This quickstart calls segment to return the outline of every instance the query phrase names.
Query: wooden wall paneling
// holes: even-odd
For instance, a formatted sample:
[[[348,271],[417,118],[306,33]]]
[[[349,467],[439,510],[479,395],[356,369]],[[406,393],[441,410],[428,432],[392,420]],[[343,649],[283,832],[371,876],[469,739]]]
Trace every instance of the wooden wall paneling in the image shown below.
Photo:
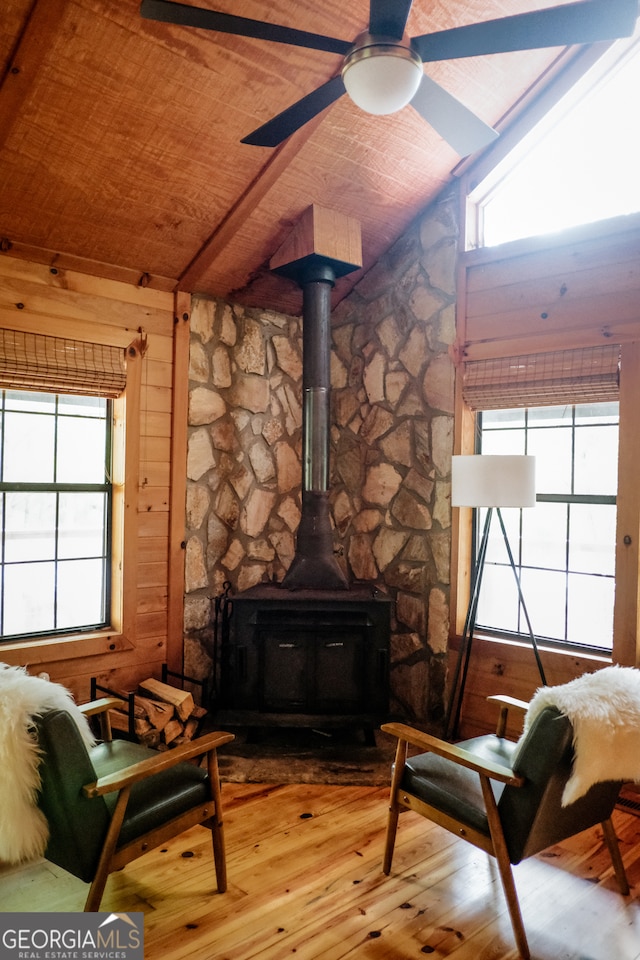
[[[143,421],[142,426],[145,437],[171,439],[172,417],[171,412],[161,412],[145,409],[143,412]]]
[[[143,403],[146,410],[170,415],[172,406],[172,395],[170,386],[166,387],[150,385],[148,381],[143,386],[143,392],[144,396]]]
[[[141,512],[160,511],[169,511],[170,487],[154,487],[143,485],[140,490],[139,497],[139,508]]]
[[[139,544],[138,553],[140,563],[147,563],[157,561],[158,557],[162,556],[167,547],[167,537],[139,537]]]
[[[15,259],[5,255],[0,255],[0,305],[15,308],[16,297],[24,303],[32,296],[39,302],[46,299],[45,311],[50,320],[59,316],[62,322],[85,321],[99,334],[103,325],[126,331],[119,336],[123,339],[127,331],[131,333],[128,342],[141,327],[171,337],[172,296],[168,293],[135,286],[118,281],[97,277]],[[102,341],[94,336],[94,343]],[[170,352],[167,360],[171,362]]]
[[[79,702],[86,702],[90,697],[90,682],[92,677],[109,675],[120,690],[134,689],[136,683],[151,673],[153,661],[162,662],[163,658],[162,650],[157,654],[159,638],[152,638],[148,640],[144,638],[136,643],[135,657],[129,649],[123,650],[116,647],[101,652],[91,648],[91,643],[86,646],[84,655],[76,652],[74,656],[64,660],[59,655],[59,651],[56,645],[47,646],[31,645],[31,656],[25,657],[19,662],[27,667],[31,673],[45,672],[49,674],[51,679],[68,687]]]
[[[119,606],[126,620],[107,632],[2,645],[0,655],[5,662],[28,665],[34,670],[47,670],[53,679],[67,684],[80,699],[88,698],[90,676],[98,675],[122,687],[135,683],[151,671],[159,673],[161,663],[166,659],[171,432],[172,428],[173,342],[174,326],[173,295],[166,292],[0,255],[0,326],[123,346],[139,343],[140,353],[129,360],[127,388],[123,399],[115,401],[115,442],[126,446],[122,476],[113,479],[126,493],[114,520],[125,530],[114,559],[120,571],[113,583],[123,583]]]
[[[23,332],[37,332],[67,339],[79,340],[88,339],[87,333],[89,321],[76,318],[61,318],[45,312],[41,314],[34,312],[30,307],[30,301],[18,299],[15,303],[4,305],[0,304],[0,327]],[[99,322],[90,325],[90,338],[93,343],[122,346],[124,349],[137,335],[137,329],[128,327],[120,327]],[[4,286],[0,277],[0,292]]]
[[[608,296],[585,296],[577,301],[552,304],[541,302],[540,307],[502,313],[490,318],[484,318],[468,326],[469,335],[474,337],[474,342],[469,344],[465,351],[466,359],[479,359],[484,356],[516,355],[574,348],[609,342],[621,342],[637,336],[637,326],[640,319],[640,288],[638,293],[627,292]],[[508,329],[509,335],[500,334]],[[494,344],[499,341],[498,349]]]
[[[103,294],[97,284],[95,292],[90,295],[46,282],[45,277],[13,279],[4,275],[0,295],[0,318],[4,325],[9,325],[10,319],[19,308],[21,318],[29,317],[47,319],[49,326],[54,319],[56,336],[75,337],[74,329],[78,323],[90,324],[93,330],[94,342],[113,342],[113,331],[107,332],[108,339],[104,339],[100,329],[103,323],[117,328],[120,332],[120,339],[132,340],[140,326],[151,332],[163,332],[167,323],[166,310],[156,305],[156,301],[168,295],[154,292],[154,302],[146,306],[139,302],[134,305],[128,300],[114,297],[116,281],[99,281],[106,288]],[[17,303],[22,303],[23,307],[17,308]]]
[[[466,360],[481,360],[548,352],[556,350],[573,349],[596,346],[603,343],[622,343],[636,338],[639,320],[637,316],[624,323],[606,323],[599,331],[594,328],[577,327],[572,330],[562,329],[556,337],[552,329],[546,338],[541,332],[535,332],[530,335],[471,343],[465,347],[464,354]],[[638,307],[634,307],[634,312],[638,313]]]
[[[169,321],[170,313],[166,314],[166,324],[162,332],[155,335],[150,335],[148,340],[146,358],[151,366],[155,362],[162,362],[171,366],[173,362],[173,328]],[[152,331],[145,327],[147,333],[152,334]]]
[[[184,652],[184,630],[185,519],[189,365],[191,298],[189,294],[178,292],[174,303],[173,400],[171,439],[171,497],[169,523],[168,619],[167,663],[170,669],[178,671],[183,670]]]
[[[146,435],[141,438],[141,457],[143,461],[170,463],[170,459],[171,441],[170,437],[152,436]]]
[[[152,585],[143,588],[139,588],[137,592],[137,612],[141,614],[163,610],[166,611],[167,607],[167,600],[168,592],[166,584],[160,585]]]
[[[170,465],[168,461],[145,460],[143,457],[142,466],[141,487],[163,487],[168,489],[170,485]]]
[[[462,254],[460,266],[456,354],[459,375],[462,361],[574,348],[612,341],[622,343],[619,486],[614,633],[614,662],[640,665],[640,548],[640,488],[636,482],[640,469],[640,436],[637,429],[640,391],[640,218],[639,214],[569,231],[554,237],[535,238]],[[527,699],[541,682],[531,648],[494,639],[474,638],[461,725],[463,736],[493,729],[494,717],[484,698],[492,693],[507,692]],[[471,540],[465,511],[453,510],[450,675],[467,607]],[[612,662],[608,656],[578,655],[542,647],[541,656],[549,684],[562,683]],[[462,402],[457,375],[454,453],[472,453],[475,419]]]
[[[496,694],[507,694],[528,702],[541,684],[531,644],[524,642],[497,642],[487,638],[476,637],[473,641],[459,731],[461,737],[469,737],[495,728],[497,717],[497,707],[486,700],[488,696]],[[552,685],[563,684],[584,673],[593,672],[610,663],[609,658],[597,655],[575,654],[539,645],[541,658],[548,684]],[[449,652],[450,666],[452,670],[459,643],[454,641]],[[510,720],[510,733],[515,733],[519,723],[517,716]]]
[[[630,296],[636,295],[640,287],[640,263],[636,261],[613,264],[595,264],[590,268],[558,272],[553,263],[549,262],[541,275],[525,281],[514,277],[513,282],[491,289],[468,294],[467,336],[473,339],[480,339],[473,333],[477,327],[482,335],[482,327],[489,321],[504,316],[517,316],[521,313],[539,312],[542,307],[547,310],[550,318],[553,311],[560,308],[570,311],[576,305],[583,305],[584,301],[599,300],[604,297],[615,300],[600,315],[600,323],[618,312],[611,308],[619,302],[624,307]]]
[[[143,563],[139,565],[138,578],[138,582],[137,586],[141,588],[148,587],[159,587],[167,583],[168,571],[168,562],[166,555],[152,563]],[[162,553],[166,554],[166,550]]]
[[[569,242],[563,233],[563,243],[547,238],[464,254],[463,260],[466,267],[463,292],[465,321],[464,349],[467,359],[560,349],[595,344],[606,340],[618,342],[634,338],[640,318],[640,217],[633,217],[622,235],[604,233],[601,225],[570,232],[573,239]]]
[[[166,605],[162,609],[151,611],[137,612],[136,622],[140,637],[158,637],[165,638],[167,630],[167,624]]]
[[[601,265],[614,267],[623,262],[633,262],[640,236],[640,213],[591,225],[578,227],[555,234],[508,242],[496,247],[486,247],[464,253],[463,258],[468,276],[468,290],[473,293],[499,288],[518,278],[524,282],[544,276],[545,266],[551,266],[552,274],[578,271]]]
[[[168,541],[169,518],[167,513],[154,513],[148,512],[140,516],[139,521],[139,535],[141,538],[150,537],[162,537]]]
[[[150,359],[148,366],[146,383],[150,387],[165,388],[171,396],[173,373],[173,364],[154,359]],[[158,408],[163,410],[163,407]]]

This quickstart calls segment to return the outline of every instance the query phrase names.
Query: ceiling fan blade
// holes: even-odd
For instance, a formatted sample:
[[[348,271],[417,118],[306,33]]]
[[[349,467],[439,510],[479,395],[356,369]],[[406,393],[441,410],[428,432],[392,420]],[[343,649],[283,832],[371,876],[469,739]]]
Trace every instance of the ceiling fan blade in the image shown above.
[[[638,14],[637,0],[582,0],[582,1],[455,28],[414,38],[411,43],[425,62],[453,59],[520,50],[588,43],[632,35]]]
[[[244,138],[240,142],[252,145],[274,147],[278,145],[315,116],[342,96],[346,91],[342,78],[338,75],[316,89],[292,105]]]
[[[424,119],[452,146],[461,157],[465,157],[487,146],[499,136],[497,132],[429,77],[424,75],[417,92],[410,103]]]
[[[374,35],[382,35],[402,40],[406,26],[407,19],[412,5],[412,0],[370,0],[369,32]]]
[[[219,32],[272,41],[345,55],[351,47],[351,43],[338,39],[278,25],[182,4],[168,0],[142,0],[140,11],[143,18],[174,24],[205,29]]]

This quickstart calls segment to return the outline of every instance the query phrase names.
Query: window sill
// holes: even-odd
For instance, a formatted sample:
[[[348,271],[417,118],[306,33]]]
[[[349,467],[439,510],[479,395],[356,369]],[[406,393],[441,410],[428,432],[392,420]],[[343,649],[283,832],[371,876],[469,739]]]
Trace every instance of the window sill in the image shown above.
[[[592,651],[585,647],[565,648],[537,641],[538,650],[545,658],[554,659],[592,662],[595,665],[606,666],[612,664],[612,655],[597,651]],[[509,649],[520,649],[532,651],[531,641],[492,636],[481,632],[473,634],[473,642],[481,642],[490,645],[497,651],[501,650],[508,654]],[[460,647],[461,636],[455,636],[450,639],[450,649],[457,652]]]
[[[11,641],[0,645],[0,660],[11,665],[31,665],[63,660],[76,659],[80,657],[103,656],[111,653],[134,649],[134,643],[122,633],[106,630],[83,634],[73,634],[62,637],[39,638],[22,641]]]

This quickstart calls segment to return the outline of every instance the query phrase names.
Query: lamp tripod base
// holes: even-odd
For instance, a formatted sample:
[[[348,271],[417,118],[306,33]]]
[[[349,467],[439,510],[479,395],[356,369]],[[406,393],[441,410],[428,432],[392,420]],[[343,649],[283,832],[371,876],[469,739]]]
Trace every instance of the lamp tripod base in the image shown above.
[[[445,739],[454,741],[457,736],[475,628],[478,602],[485,564],[490,528],[494,508],[498,517],[511,568],[516,582],[519,604],[523,611],[527,623],[529,636],[543,687],[547,685],[546,678],[524,599],[518,574],[500,508],[488,507],[485,520],[472,584],[470,600],[457,658],[445,720]]]

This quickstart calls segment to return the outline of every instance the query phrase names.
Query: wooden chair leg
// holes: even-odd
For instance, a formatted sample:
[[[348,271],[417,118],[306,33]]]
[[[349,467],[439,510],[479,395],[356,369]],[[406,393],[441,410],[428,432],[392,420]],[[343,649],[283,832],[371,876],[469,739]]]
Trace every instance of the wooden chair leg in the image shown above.
[[[494,851],[509,912],[515,940],[522,960],[530,960],[530,952],[521,913],[508,852],[496,803],[489,779],[484,776],[480,776],[483,794]]]
[[[408,750],[407,741],[399,740],[397,745],[390,791],[390,801],[383,862],[383,874],[390,875],[396,836],[399,813],[399,807],[397,801],[397,792],[402,778]]]
[[[226,858],[223,828],[223,824],[215,819],[210,824],[212,836],[212,843],[217,885],[217,889],[219,893],[224,893],[227,889]]]
[[[399,814],[397,810],[390,806],[388,816],[383,864],[383,873],[389,876],[391,869]]]
[[[98,912],[103,895],[107,880],[109,876],[109,872],[102,871],[96,874],[91,884],[88,896],[85,902],[84,912]]]
[[[215,750],[208,755],[208,771],[211,788],[211,792],[215,805],[215,813],[209,824],[212,834],[212,843],[218,893],[224,893],[227,888],[226,855],[225,850],[222,803],[217,754]]]
[[[618,839],[611,818],[609,818],[601,823],[604,837],[606,843],[610,854],[616,878],[621,894],[626,896],[630,893],[630,889],[625,869],[620,851]]]
[[[104,890],[110,871],[113,854],[122,825],[130,793],[130,787],[124,787],[119,793],[118,798],[105,839],[100,857],[84,908],[84,912],[98,912]]]
[[[496,859],[510,916],[514,937],[522,960],[530,960],[530,952],[521,913],[510,862],[508,856],[496,854]]]

